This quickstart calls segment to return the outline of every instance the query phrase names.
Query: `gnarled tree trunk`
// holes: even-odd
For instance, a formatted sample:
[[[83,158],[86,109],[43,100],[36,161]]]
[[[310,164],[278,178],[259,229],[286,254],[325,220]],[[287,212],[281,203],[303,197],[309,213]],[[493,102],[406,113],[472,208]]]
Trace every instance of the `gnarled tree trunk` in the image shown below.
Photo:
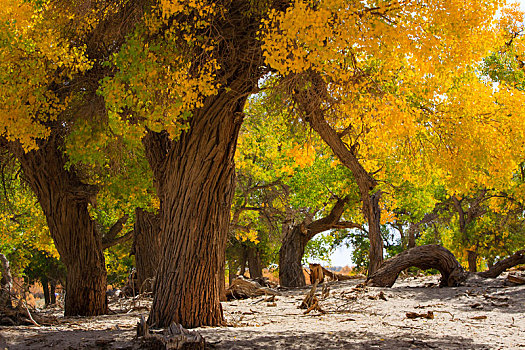
[[[74,171],[65,169],[66,160],[60,149],[62,145],[62,136],[52,135],[46,140],[41,142],[39,149],[26,153],[17,145],[13,145],[14,150],[21,165],[26,180],[36,195],[45,215],[50,232],[56,247],[67,269],[65,307],[65,316],[72,316],[76,315],[87,316],[99,315],[107,312],[106,289],[106,275],[105,262],[102,247],[101,236],[88,212],[88,203],[93,202],[96,195],[96,189],[92,186],[82,183]]]
[[[230,208],[234,190],[234,153],[243,116],[242,112],[247,92],[254,88],[256,81],[251,81],[245,76],[246,72],[234,74],[243,78],[229,84],[231,91],[222,90],[217,96],[207,98],[202,108],[195,111],[190,122],[190,130],[182,134],[178,142],[170,142],[165,133],[160,134],[148,133],[144,140],[147,156],[153,170],[160,201],[161,245],[161,260],[155,282],[155,294],[148,323],[160,327],[167,327],[173,322],[181,323],[185,327],[196,327],[206,325],[219,325],[223,323],[222,309],[219,301],[220,291],[220,267],[223,262],[229,223]],[[163,145],[170,145],[168,150],[155,153]]]
[[[160,260],[159,256],[161,248],[160,239],[160,221],[158,215],[148,212],[140,208],[136,208],[135,213],[134,238],[132,252],[135,256],[135,263],[137,274],[137,287],[140,292],[153,292],[153,281],[157,272],[158,267]]]
[[[502,260],[498,262],[491,267],[486,271],[478,273],[479,276],[487,278],[495,278],[508,269],[517,265],[521,264],[525,264],[525,250],[519,250],[509,257]]]
[[[440,286],[445,287],[457,286],[467,278],[468,274],[463,269],[452,253],[444,247],[437,245],[424,245],[407,250],[385,261],[381,267],[372,275],[367,279],[367,284],[371,286],[382,287],[391,287],[395,282],[400,272],[410,267],[416,267],[422,269],[429,269],[433,268],[439,270],[442,276],[440,282]]]
[[[306,282],[302,265],[302,259],[306,245],[309,240],[306,233],[305,225],[301,224],[300,225],[296,225],[286,233],[282,239],[282,244],[279,253],[279,279],[281,286],[288,287],[296,287],[305,286]]]

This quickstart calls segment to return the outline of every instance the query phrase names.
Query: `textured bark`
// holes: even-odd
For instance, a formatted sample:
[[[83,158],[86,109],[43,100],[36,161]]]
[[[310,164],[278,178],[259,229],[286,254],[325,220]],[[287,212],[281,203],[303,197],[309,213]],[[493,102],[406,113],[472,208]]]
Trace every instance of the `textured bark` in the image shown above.
[[[525,264],[525,250],[519,250],[509,257],[502,260],[498,262],[491,267],[486,271],[478,273],[479,276],[487,278],[495,278],[508,269],[517,265]]]
[[[163,176],[157,178],[161,203],[160,213],[161,233],[161,259],[155,283],[155,294],[148,323],[160,327],[167,327],[173,322],[181,323],[185,327],[196,327],[206,325],[218,325],[223,323],[222,309],[220,304],[219,269],[225,248],[229,219],[229,210],[233,194],[234,174],[233,156],[242,118],[240,114],[236,117],[233,113],[241,113],[243,103],[239,103],[236,108],[230,105],[230,101],[237,101],[238,97],[222,91],[217,97],[207,99],[204,107],[196,112],[191,122],[191,129],[182,135],[179,141],[175,143],[166,160]],[[145,140],[147,149],[152,146]]]
[[[140,292],[153,292],[153,281],[157,272],[159,263],[159,253],[161,248],[160,239],[160,223],[158,215],[145,211],[138,207],[135,212],[134,238],[132,252],[135,256],[135,262],[137,277],[137,287]]]
[[[477,259],[478,255],[476,251],[470,250],[468,250],[467,253],[468,254],[467,258],[468,262],[468,266],[469,272],[473,273],[477,272]]]
[[[305,286],[306,282],[302,266],[302,259],[307,242],[309,241],[306,235],[306,229],[304,225],[296,225],[290,230],[285,235],[282,239],[282,244],[279,253],[279,279],[281,286],[288,287],[298,287]]]
[[[50,232],[56,247],[67,269],[65,307],[65,316],[71,316],[75,315],[88,316],[99,315],[107,312],[106,289],[106,273],[101,238],[88,212],[88,203],[93,203],[97,192],[94,187],[82,183],[74,171],[65,169],[66,160],[60,150],[62,146],[62,140],[60,136],[52,135],[48,140],[41,142],[39,149],[26,153],[17,145],[13,145],[14,151],[21,165],[26,180],[36,195],[45,215]]]
[[[52,305],[56,304],[56,283],[54,280],[50,280],[49,284],[50,286],[50,304]]]
[[[400,272],[410,267],[416,267],[422,269],[429,269],[433,268],[439,270],[442,276],[440,282],[440,286],[445,287],[457,286],[467,278],[468,274],[463,269],[454,256],[450,251],[443,247],[438,245],[424,245],[407,250],[385,261],[379,270],[368,278],[367,285],[381,287],[391,287],[395,282]]]
[[[250,5],[247,1],[233,0],[228,3],[228,10],[215,18],[213,28],[217,41],[214,54],[221,68],[215,73],[221,86],[216,95],[205,98],[201,107],[192,111],[188,130],[182,133],[176,141],[171,141],[165,133],[148,132],[143,140],[146,151],[146,156],[154,174],[154,181],[160,201],[161,249],[161,259],[155,283],[155,293],[148,323],[157,327],[167,327],[173,322],[181,323],[184,327],[215,326],[224,323],[220,300],[220,267],[223,262],[230,219],[230,209],[234,191],[234,155],[241,124],[244,117],[243,110],[247,97],[257,89],[258,80],[264,75],[263,57],[258,34],[260,19],[257,11],[250,11]]]
[[[262,263],[260,255],[260,253],[256,247],[248,247],[248,262],[250,277],[252,279],[262,278]]]

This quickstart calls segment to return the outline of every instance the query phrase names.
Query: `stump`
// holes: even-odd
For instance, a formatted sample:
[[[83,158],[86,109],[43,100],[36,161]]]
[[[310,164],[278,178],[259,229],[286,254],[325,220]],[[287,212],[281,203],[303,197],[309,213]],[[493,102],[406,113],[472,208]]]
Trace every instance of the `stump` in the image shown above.
[[[437,245],[425,245],[409,249],[385,261],[377,271],[369,277],[366,283],[370,286],[381,287],[391,287],[395,282],[400,272],[410,267],[416,267],[424,270],[433,268],[439,270],[442,276],[440,282],[440,287],[450,287],[457,286],[466,280],[468,274],[463,269],[452,253],[444,247]]]

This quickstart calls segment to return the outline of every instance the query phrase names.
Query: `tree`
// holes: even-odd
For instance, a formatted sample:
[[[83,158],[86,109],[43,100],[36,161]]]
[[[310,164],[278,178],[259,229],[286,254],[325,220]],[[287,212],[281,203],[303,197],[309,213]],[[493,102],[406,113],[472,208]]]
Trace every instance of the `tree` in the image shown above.
[[[105,126],[104,101],[96,93],[99,80],[111,71],[99,65],[112,53],[107,43],[118,46],[140,17],[128,16],[141,8],[141,4],[134,2],[120,2],[107,6],[99,2],[86,3],[79,7],[73,3],[62,1],[39,2],[7,1],[3,4],[1,31],[2,51],[0,123],[5,131],[2,135],[2,146],[16,156],[23,171],[24,178],[37,196],[56,246],[67,269],[67,290],[65,308],[65,315],[98,315],[106,312],[106,273],[103,249],[107,242],[102,242],[102,234],[91,216],[90,209],[96,207],[96,197],[100,190],[101,182],[91,176],[94,169],[71,162],[75,155],[68,147],[68,137],[83,134],[77,131],[84,130],[90,136],[101,134],[93,132],[93,125]],[[82,139],[83,151],[87,151],[86,142],[91,141],[88,137]],[[105,142],[113,146],[117,142]],[[115,25],[121,31],[114,31]]]
[[[465,152],[470,163],[476,150],[490,149],[484,162],[507,160],[496,167],[503,173],[516,165],[504,140],[492,144],[468,143],[459,150],[458,139],[472,134],[493,141],[497,132],[492,118],[484,117],[487,110],[495,113],[497,121],[521,131],[520,118],[509,119],[507,108],[518,105],[522,97],[501,91],[501,104],[494,106],[491,88],[476,80],[469,65],[483,57],[492,43],[493,33],[490,23],[500,2],[380,2],[376,4],[354,3],[337,0],[317,1],[177,1],[144,2],[132,0],[105,7],[105,3],[89,2],[85,11],[58,1],[40,11],[45,28],[61,28],[56,45],[48,45],[48,30],[34,31],[43,42],[34,41],[51,64],[35,70],[34,76],[13,73],[13,57],[1,61],[10,63],[4,81],[18,81],[3,88],[20,108],[2,118],[11,141],[40,139],[50,135],[49,122],[57,120],[57,129],[69,124],[57,116],[81,116],[85,120],[93,120],[95,114],[103,114],[112,133],[127,136],[130,143],[143,142],[160,204],[161,239],[163,250],[155,287],[156,292],[148,323],[161,327],[178,321],[185,326],[216,325],[223,321],[219,299],[219,290],[234,182],[233,158],[247,96],[257,90],[260,79],[272,70],[297,98],[305,91],[316,95],[321,90],[330,90],[306,105],[302,102],[303,119],[328,124],[332,130],[342,131],[353,125],[350,145],[355,144],[359,160],[367,159],[362,169],[355,167],[354,177],[363,179],[362,198],[369,202],[364,214],[371,219],[369,231],[375,233],[381,190],[371,176],[393,148],[404,151],[406,146],[427,138],[438,146],[444,137],[448,146],[428,151],[432,159],[442,156],[437,168],[450,169],[454,175],[466,175],[451,153]],[[400,169],[414,163],[406,153],[399,152],[389,165]],[[29,128],[14,128],[8,115],[22,115]],[[70,58],[57,70],[53,60],[57,55],[55,51],[65,51]],[[81,213],[71,213],[78,218],[83,217],[84,235],[92,237],[89,217]],[[75,207],[83,213],[92,191],[73,192],[84,194]],[[373,240],[373,267],[382,255],[379,240]],[[78,113],[80,107],[95,106],[100,113]],[[27,61],[27,51],[22,50],[24,60],[14,57],[16,62],[42,62],[37,59]],[[58,83],[49,87],[47,75],[35,74],[42,72],[52,75]],[[101,258],[93,251],[93,268],[100,266]],[[44,108],[34,109],[33,98],[45,102]],[[64,101],[73,96],[78,104],[68,104],[63,114]],[[464,129],[456,127],[459,118],[469,122]],[[96,287],[98,299],[103,275],[101,271]],[[354,142],[362,132],[367,135],[357,146]],[[20,92],[38,92],[17,98]],[[62,135],[52,133],[51,141]],[[91,246],[101,246],[96,239]],[[26,81],[37,82],[25,87]],[[60,235],[50,227],[57,239]]]

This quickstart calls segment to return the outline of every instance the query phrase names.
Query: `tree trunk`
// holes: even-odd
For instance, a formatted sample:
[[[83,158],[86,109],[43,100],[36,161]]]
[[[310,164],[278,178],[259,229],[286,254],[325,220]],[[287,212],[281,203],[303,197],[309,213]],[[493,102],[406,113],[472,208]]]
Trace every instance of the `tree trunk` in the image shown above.
[[[495,278],[508,269],[517,265],[521,264],[525,264],[525,250],[519,250],[511,256],[500,261],[495,264],[486,271],[478,273],[479,276],[487,278]]]
[[[67,269],[65,307],[65,316],[92,316],[107,313],[106,286],[106,272],[101,237],[88,211],[88,203],[93,203],[97,192],[95,187],[82,183],[74,171],[65,169],[66,160],[61,150],[63,144],[61,136],[52,135],[46,140],[41,142],[39,149],[25,153],[19,145],[13,145],[14,151],[21,165],[26,180],[36,195],[45,215],[50,232],[56,247]]]
[[[262,272],[262,263],[259,250],[255,247],[248,247],[248,262],[250,277],[252,279],[261,278],[263,277]]]
[[[450,251],[443,247],[438,245],[424,245],[407,250],[391,258],[384,262],[380,269],[368,278],[367,285],[379,287],[391,287],[395,282],[400,272],[412,266],[422,269],[429,269],[434,268],[440,271],[442,276],[440,286],[445,287],[457,286],[467,278],[468,274],[463,269],[454,256]]]
[[[307,236],[305,227],[302,225],[296,225],[286,233],[282,240],[282,244],[279,253],[279,277],[280,285],[286,287],[298,287],[305,286],[306,282],[302,265],[302,259],[306,245],[309,240]]]
[[[477,259],[478,255],[476,251],[471,250],[467,250],[467,255],[469,272],[473,273],[477,272]]]
[[[135,213],[134,238],[132,252],[135,256],[135,263],[137,275],[137,287],[140,292],[153,292],[153,281],[157,272],[159,261],[159,253],[161,249],[160,238],[160,223],[158,215],[148,212],[140,208],[136,208]]]
[[[45,305],[46,306],[47,306],[51,304],[50,295],[49,285],[47,277],[41,277],[40,281],[42,285],[44,295]]]
[[[155,295],[148,323],[160,327],[167,327],[173,322],[181,323],[184,327],[213,326],[224,324],[220,301],[220,268],[224,254],[229,226],[230,208],[234,190],[234,156],[238,135],[243,117],[242,111],[246,97],[240,95],[252,90],[256,81],[247,85],[245,79],[229,85],[231,90],[223,90],[216,96],[207,98],[202,108],[195,111],[190,122],[190,129],[182,134],[177,142],[169,142],[165,133],[157,134],[149,132],[144,140],[147,155],[153,170],[160,200],[161,246],[161,259],[155,283]],[[164,159],[159,163],[158,153],[159,141],[170,146],[169,151],[159,153]]]
[[[13,283],[9,262],[4,254],[0,253],[0,265],[2,278],[0,280],[0,307],[12,307],[11,294],[12,287]]]
[[[379,203],[382,192],[376,189],[377,183],[370,173],[363,167],[354,153],[350,150],[337,133],[326,121],[320,110],[315,113],[311,113],[308,117],[308,121],[312,127],[330,147],[341,163],[351,170],[358,185],[359,190],[362,203],[363,212],[368,224],[368,235],[370,243],[368,275],[372,275],[380,267],[383,262],[383,242],[380,227],[380,220],[381,210]],[[304,97],[308,100],[308,95]]]
[[[233,259],[229,260],[228,259],[227,265],[228,263],[228,285],[229,287],[232,283],[235,275],[236,269]]]
[[[246,271],[246,266],[248,257],[247,246],[246,248],[243,244],[242,246],[242,250],[240,259],[239,274],[240,276],[244,276]]]
[[[374,273],[379,269],[383,262],[383,240],[381,234],[380,218],[381,212],[379,202],[381,195],[381,191],[378,191],[372,194],[365,193],[361,189],[361,196],[363,204],[363,211],[367,219],[368,227],[368,236],[370,244],[369,256],[368,277]],[[360,187],[367,186],[364,182]],[[360,180],[358,180],[359,185]]]
[[[226,283],[225,277],[226,265],[225,257],[225,253],[224,251],[221,259],[220,257],[219,278],[219,300],[222,301],[227,301],[226,294],[226,287],[225,283]]]
[[[56,303],[56,283],[54,280],[50,280],[49,285],[50,283],[50,303],[51,305],[55,305]]]

